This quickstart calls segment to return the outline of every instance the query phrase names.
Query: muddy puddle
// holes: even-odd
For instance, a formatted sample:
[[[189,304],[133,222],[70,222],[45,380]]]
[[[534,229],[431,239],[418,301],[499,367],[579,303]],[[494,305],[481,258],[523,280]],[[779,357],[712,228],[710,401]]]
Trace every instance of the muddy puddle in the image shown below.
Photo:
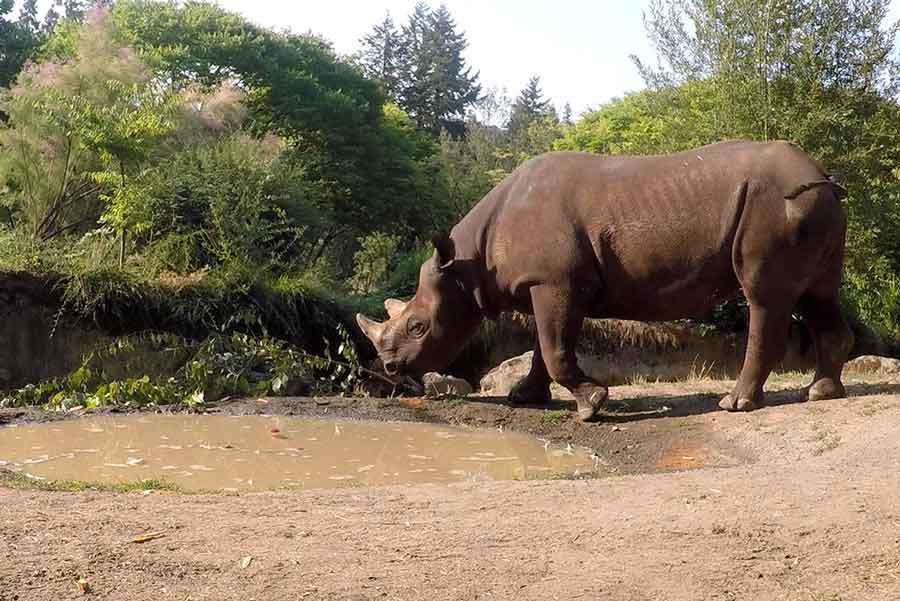
[[[88,418],[53,423],[13,426],[0,429],[0,467],[36,478],[111,483],[161,479],[189,490],[249,491],[283,488],[320,488],[437,483],[477,480],[536,479],[593,474],[597,464],[586,449],[557,446],[524,434],[468,430],[412,423],[337,421],[283,417],[247,416],[143,416]]]

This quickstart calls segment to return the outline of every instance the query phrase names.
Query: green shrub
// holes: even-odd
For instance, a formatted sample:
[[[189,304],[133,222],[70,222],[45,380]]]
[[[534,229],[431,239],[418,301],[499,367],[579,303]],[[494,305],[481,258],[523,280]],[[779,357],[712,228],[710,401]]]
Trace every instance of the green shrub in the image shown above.
[[[354,271],[350,281],[350,289],[356,294],[369,294],[382,287],[386,284],[390,265],[396,253],[399,242],[399,237],[376,232],[359,239],[360,249],[354,254]]]
[[[345,330],[339,329],[338,334],[342,341],[333,353],[329,350],[322,356],[311,355],[282,341],[243,334],[211,335],[200,343],[171,334],[147,333],[119,338],[109,345],[85,356],[81,366],[67,377],[25,386],[0,400],[0,407],[41,406],[50,409],[65,410],[77,406],[92,408],[112,406],[184,405],[191,407],[233,396],[254,396],[346,392],[354,392],[359,372],[358,358]],[[166,355],[157,365],[168,364],[172,367],[145,374],[149,355]],[[141,355],[138,361],[129,361],[128,355]]]

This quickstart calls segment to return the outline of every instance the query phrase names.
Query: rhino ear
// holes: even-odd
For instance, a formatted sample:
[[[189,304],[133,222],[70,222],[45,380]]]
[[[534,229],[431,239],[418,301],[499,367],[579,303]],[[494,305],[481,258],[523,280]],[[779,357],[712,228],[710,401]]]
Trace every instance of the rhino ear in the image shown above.
[[[455,243],[447,232],[441,232],[436,234],[432,237],[432,241],[437,253],[439,269],[442,271],[451,268],[455,260],[456,254]]]
[[[387,311],[390,318],[392,319],[401,313],[405,308],[407,303],[400,300],[396,299],[389,298],[384,301],[384,306]]]

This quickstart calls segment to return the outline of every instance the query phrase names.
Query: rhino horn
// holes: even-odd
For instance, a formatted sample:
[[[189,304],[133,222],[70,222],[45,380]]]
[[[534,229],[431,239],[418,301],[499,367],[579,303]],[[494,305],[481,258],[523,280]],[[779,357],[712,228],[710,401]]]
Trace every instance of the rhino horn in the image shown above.
[[[384,324],[372,320],[361,314],[357,314],[356,317],[357,323],[362,331],[376,347],[380,338],[384,325]]]
[[[389,298],[384,301],[384,306],[388,313],[390,318],[393,318],[400,314],[406,307],[407,303],[397,299]]]

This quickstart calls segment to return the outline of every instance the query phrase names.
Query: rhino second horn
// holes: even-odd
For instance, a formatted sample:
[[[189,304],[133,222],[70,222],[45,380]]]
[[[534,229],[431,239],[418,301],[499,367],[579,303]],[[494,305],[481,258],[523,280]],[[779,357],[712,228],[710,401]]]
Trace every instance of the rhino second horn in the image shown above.
[[[357,323],[364,334],[376,345],[380,337],[384,324],[372,320],[361,314],[357,314],[356,317]]]
[[[400,314],[406,307],[407,303],[404,302],[398,299],[389,298],[384,301],[384,306],[388,313],[390,318],[393,318]]]

